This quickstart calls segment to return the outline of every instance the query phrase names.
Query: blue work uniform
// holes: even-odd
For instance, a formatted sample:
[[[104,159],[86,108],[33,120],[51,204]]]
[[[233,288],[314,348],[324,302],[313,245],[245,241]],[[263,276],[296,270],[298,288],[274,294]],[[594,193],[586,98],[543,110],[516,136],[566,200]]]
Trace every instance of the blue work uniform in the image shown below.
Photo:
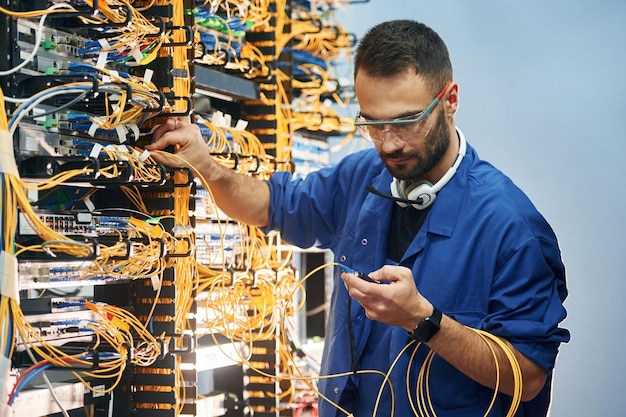
[[[567,295],[564,267],[557,240],[552,229],[523,192],[507,176],[480,158],[468,143],[467,152],[454,176],[439,192],[426,218],[398,264],[411,268],[418,289],[434,306],[460,323],[504,338],[548,373],[548,381],[537,398],[522,404],[516,416],[536,417],[545,415],[549,404],[551,375],[560,343],[569,341],[569,332],[558,325],[567,315],[562,303]],[[359,417],[392,415],[392,395],[389,386],[393,388],[393,416],[431,415],[429,400],[437,416],[483,417],[495,392],[469,379],[436,355],[428,367],[424,365],[429,349],[423,345],[416,350],[405,329],[369,320],[357,302],[351,300],[336,272],[326,332],[321,375],[343,375],[319,380],[321,417],[346,416],[334,404]],[[293,179],[289,173],[278,172],[268,181],[271,192],[268,226],[264,230],[280,230],[284,240],[301,248],[318,247],[333,250],[336,261],[367,273],[378,269],[390,261],[386,257],[391,218],[395,203],[366,191],[368,184],[381,191],[389,190],[392,177],[374,149],[367,149],[347,156],[336,165],[308,174],[305,179]],[[489,417],[505,416],[511,401],[507,395],[498,395]],[[428,379],[422,386],[428,392],[420,398],[417,383],[421,368],[429,370]],[[428,413],[419,411],[421,406],[427,407]]]

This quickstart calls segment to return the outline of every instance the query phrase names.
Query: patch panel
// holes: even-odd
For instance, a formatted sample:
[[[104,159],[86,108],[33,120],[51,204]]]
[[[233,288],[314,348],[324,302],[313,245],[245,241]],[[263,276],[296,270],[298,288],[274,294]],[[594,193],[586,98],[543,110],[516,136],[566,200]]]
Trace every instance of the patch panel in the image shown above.
[[[33,261],[20,261],[18,265],[19,283],[20,289],[24,290],[33,289],[58,288],[65,287],[103,284],[113,279],[102,275],[92,275],[85,278],[85,270],[95,269],[95,264],[91,261],[73,261],[55,262]]]
[[[56,232],[68,235],[81,235],[95,237],[111,236],[122,237],[127,236],[129,217],[124,217],[95,215],[89,212],[58,213],[48,212],[41,212],[37,215],[45,225]],[[22,236],[29,235],[36,235],[35,231],[23,213],[19,213],[18,226],[18,234]]]
[[[69,69],[69,65],[71,61],[87,62],[94,62],[93,59],[81,59],[80,51],[88,40],[80,36],[49,28],[45,26],[42,29],[41,37],[36,56],[33,59],[32,63],[26,67],[39,73],[48,74],[58,73],[58,71]],[[20,51],[20,58],[25,59],[30,55],[37,43],[37,32],[39,29],[37,23],[26,19],[17,19],[16,28],[18,34],[17,41]]]
[[[34,340],[44,341],[54,346],[61,346],[70,340],[73,342],[88,342],[93,339],[94,331],[88,327],[88,324],[100,319],[93,311],[87,310],[80,311],[56,312],[53,314],[44,314],[30,315],[25,316],[30,324],[29,344]],[[17,338],[15,347],[18,352],[25,350],[23,335]]]
[[[22,310],[26,315],[39,314],[59,313],[73,311],[80,311],[85,310],[85,299],[81,297],[73,297],[69,296],[61,297],[47,297],[45,293],[41,296],[36,298],[26,298],[21,300],[20,305]]]
[[[61,411],[48,388],[43,383],[29,389],[24,390],[16,399],[12,408],[12,414],[6,417],[16,416],[15,417],[27,415],[31,417],[45,416],[57,413]],[[81,382],[54,382],[54,393],[65,410],[72,410],[84,407],[85,403],[85,388]]]
[[[234,259],[243,253],[244,232],[241,225],[233,223],[226,223],[222,224],[211,222],[202,221],[197,223],[194,230],[196,237],[196,258],[199,263],[209,266],[214,266],[229,265],[236,260]]]

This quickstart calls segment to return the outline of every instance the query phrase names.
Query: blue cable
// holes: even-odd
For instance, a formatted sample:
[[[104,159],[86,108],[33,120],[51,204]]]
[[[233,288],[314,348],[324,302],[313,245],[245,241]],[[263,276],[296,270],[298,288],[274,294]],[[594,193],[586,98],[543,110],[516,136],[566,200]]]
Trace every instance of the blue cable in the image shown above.
[[[12,406],[14,401],[18,396],[21,391],[35,376],[49,368],[53,366],[52,364],[47,364],[30,372],[26,375],[24,377],[20,382],[15,388],[13,397],[10,398],[8,405]]]
[[[40,98],[50,94],[59,92],[60,91],[66,91],[70,90],[70,87],[59,87],[58,89],[56,88],[51,91],[47,91],[38,93],[30,97],[30,99],[22,105],[18,111],[14,113],[9,122],[9,129],[11,129],[14,123],[18,118],[19,114],[24,110],[21,109],[29,108],[30,104],[36,101]],[[71,90],[79,89],[82,90],[91,90],[91,85],[79,85],[77,86],[71,87]]]
[[[11,406],[16,398],[24,387],[37,375],[42,372],[54,366],[53,364],[49,363],[31,371],[27,374],[24,377],[16,387],[12,399],[11,397],[8,405]],[[113,352],[98,352],[98,360],[105,359],[118,359],[122,356],[120,354]],[[84,356],[76,358],[82,360],[93,360],[93,354],[89,354]]]
[[[9,130],[11,130],[13,125],[22,111],[30,106],[30,104],[36,101],[40,98],[49,95],[55,94],[61,91],[81,90],[90,91],[93,87],[90,85],[77,85],[70,87],[64,87],[60,86],[37,94],[30,97],[28,101],[24,103],[16,113],[14,113],[9,123]],[[99,86],[98,88],[100,92],[112,93],[113,94],[118,94],[120,91],[102,86]]]

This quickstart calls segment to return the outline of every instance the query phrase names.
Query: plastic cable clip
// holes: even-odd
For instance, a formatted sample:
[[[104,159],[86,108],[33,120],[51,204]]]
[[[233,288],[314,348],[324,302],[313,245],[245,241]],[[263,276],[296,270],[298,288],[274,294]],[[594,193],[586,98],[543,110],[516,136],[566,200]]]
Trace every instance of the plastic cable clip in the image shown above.
[[[0,251],[0,271],[1,275],[0,286],[0,294],[10,298],[19,302],[18,273],[18,264],[16,256],[5,251]]]

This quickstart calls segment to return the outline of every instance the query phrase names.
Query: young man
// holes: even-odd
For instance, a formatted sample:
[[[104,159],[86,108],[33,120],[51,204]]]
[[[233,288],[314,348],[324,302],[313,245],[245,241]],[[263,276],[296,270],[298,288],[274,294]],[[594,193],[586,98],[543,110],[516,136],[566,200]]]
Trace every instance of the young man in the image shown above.
[[[369,274],[374,283],[345,272],[340,275],[342,282],[333,290],[321,373],[337,377],[320,379],[320,416],[388,416],[392,415],[484,416],[496,390],[498,394],[489,416],[505,416],[521,382],[521,404],[516,416],[546,416],[550,398],[551,376],[560,343],[569,341],[569,333],[558,326],[567,314],[562,304],[567,294],[559,246],[551,228],[528,199],[505,175],[480,158],[455,125],[455,113],[459,104],[458,84],[454,82],[447,47],[435,32],[421,23],[402,19],[378,24],[363,37],[355,55],[355,88],[361,110],[355,121],[364,137],[374,142],[375,147],[347,156],[336,167],[325,168],[301,180],[281,171],[265,183],[220,167],[210,157],[196,127],[188,123],[178,128],[170,121],[156,130],[151,150],[178,144],[177,154],[199,170],[210,185],[218,206],[232,218],[270,230],[279,229],[284,240],[301,247],[315,246],[332,249],[338,263]],[[171,165],[181,165],[177,159],[154,153],[156,160]]]

